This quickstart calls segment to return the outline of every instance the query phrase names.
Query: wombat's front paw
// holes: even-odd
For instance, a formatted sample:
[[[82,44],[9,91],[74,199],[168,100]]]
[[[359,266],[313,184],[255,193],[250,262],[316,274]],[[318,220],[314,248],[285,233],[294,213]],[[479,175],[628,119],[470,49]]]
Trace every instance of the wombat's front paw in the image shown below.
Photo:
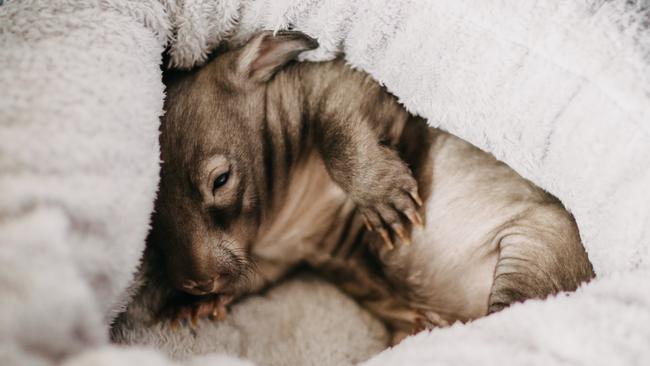
[[[397,240],[406,245],[410,244],[410,226],[409,221],[417,227],[423,228],[423,221],[417,210],[423,203],[419,195],[417,183],[411,172],[404,162],[391,151],[386,151],[384,158],[369,167],[367,172],[361,172],[372,179],[367,179],[363,192],[354,196],[368,230],[377,232],[382,238],[387,248],[392,250]]]
[[[160,312],[160,318],[163,320],[169,320],[173,331],[180,325],[189,324],[192,328],[196,328],[198,323],[198,319],[207,317],[213,320],[224,320],[227,316],[228,311],[227,307],[233,299],[230,295],[216,295],[196,296],[185,294],[180,294],[172,299]]]

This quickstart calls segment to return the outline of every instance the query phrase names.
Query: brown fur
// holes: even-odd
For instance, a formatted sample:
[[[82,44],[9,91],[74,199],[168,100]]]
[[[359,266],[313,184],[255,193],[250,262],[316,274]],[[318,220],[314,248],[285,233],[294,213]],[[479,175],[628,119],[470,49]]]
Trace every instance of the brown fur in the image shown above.
[[[572,289],[594,276],[572,218],[558,201],[530,183],[493,157],[448,134],[428,127],[422,119],[409,115],[388,92],[367,75],[349,68],[341,60],[318,64],[286,64],[300,52],[316,47],[316,41],[297,32],[281,32],[276,37],[267,32],[255,36],[245,47],[222,54],[204,68],[167,79],[168,95],[161,133],[163,168],[151,242],[163,252],[171,282],[178,288],[194,294],[225,293],[236,297],[269,285],[303,262],[321,271],[396,329],[410,331],[421,326],[444,325],[457,320],[469,320],[500,309],[514,302]],[[225,185],[214,188],[215,178],[228,171]],[[420,215],[426,220],[424,231],[412,228]],[[412,233],[413,245],[406,245]],[[418,193],[425,202],[420,207]],[[399,244],[392,251],[389,243]]]

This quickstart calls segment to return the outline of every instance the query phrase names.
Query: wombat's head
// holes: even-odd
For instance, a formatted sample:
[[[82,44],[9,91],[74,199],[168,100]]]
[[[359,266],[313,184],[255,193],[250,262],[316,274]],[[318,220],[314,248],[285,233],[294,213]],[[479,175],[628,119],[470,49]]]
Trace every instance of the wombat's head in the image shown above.
[[[265,32],[254,37],[243,47],[220,55],[207,65],[195,72],[178,75],[167,83],[166,113],[162,122],[160,143],[162,160],[161,180],[151,238],[152,244],[162,249],[170,279],[176,288],[194,294],[230,292],[242,286],[242,282],[251,266],[249,249],[256,236],[265,202],[268,198],[268,179],[265,167],[265,126],[265,86],[277,70],[301,52],[318,47],[315,40],[299,32],[284,31],[276,34]]]

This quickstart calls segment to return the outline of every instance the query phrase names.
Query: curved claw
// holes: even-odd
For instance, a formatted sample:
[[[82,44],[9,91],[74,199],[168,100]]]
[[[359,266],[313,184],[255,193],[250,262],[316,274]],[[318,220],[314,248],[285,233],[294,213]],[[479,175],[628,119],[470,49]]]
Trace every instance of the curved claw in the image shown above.
[[[395,248],[393,243],[387,230],[383,228],[380,228],[378,231],[385,243],[385,246],[388,248],[386,249],[392,250]]]
[[[414,225],[415,226],[420,229],[424,229],[423,219],[422,219],[420,215],[417,211],[409,210],[403,213],[407,216],[407,217]]]
[[[418,205],[418,206],[422,206],[423,205],[423,201],[420,197],[417,191],[409,191],[408,193],[411,197]]]
[[[365,214],[362,214],[361,216],[364,223],[368,231],[373,231],[373,229],[371,225],[369,220],[368,219]]]
[[[403,226],[400,224],[393,224],[392,227],[396,234],[399,238],[402,243],[407,246],[411,244],[411,240]]]
[[[192,330],[196,330],[199,324],[199,319],[207,317],[213,320],[223,320],[227,318],[228,311],[227,307],[233,299],[233,296],[223,294],[221,295],[214,295],[198,298],[193,297],[189,298],[182,297],[180,302],[176,299],[164,309],[162,316],[169,319],[170,325],[170,329],[173,331],[177,330],[181,325],[189,325]]]
[[[199,308],[197,307],[192,310],[190,322],[191,327],[194,329],[198,327],[198,312]]]

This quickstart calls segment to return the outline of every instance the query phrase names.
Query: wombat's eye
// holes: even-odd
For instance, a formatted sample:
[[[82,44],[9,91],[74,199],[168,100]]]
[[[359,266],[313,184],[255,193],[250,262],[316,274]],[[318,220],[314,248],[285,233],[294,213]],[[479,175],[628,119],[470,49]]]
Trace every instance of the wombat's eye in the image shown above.
[[[230,173],[228,170],[227,172],[223,173],[217,177],[214,181],[213,186],[213,191],[215,191],[227,183]]]

